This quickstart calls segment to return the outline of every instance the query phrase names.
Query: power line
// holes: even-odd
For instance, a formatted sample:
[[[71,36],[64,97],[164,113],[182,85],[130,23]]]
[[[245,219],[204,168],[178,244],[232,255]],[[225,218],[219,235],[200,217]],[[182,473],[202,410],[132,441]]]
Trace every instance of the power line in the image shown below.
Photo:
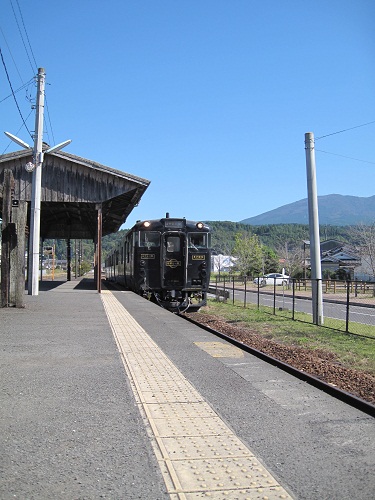
[[[19,76],[21,82],[23,83],[23,79],[21,75],[10,48],[4,33],[1,27],[0,26],[0,30],[4,39],[4,40],[9,52],[15,66],[17,72]]]
[[[38,68],[34,54],[32,48],[29,38],[24,21],[20,6],[18,0],[16,0],[22,23],[24,30],[28,43],[35,66],[36,71]]]
[[[364,163],[375,164],[375,162],[363,160],[346,156],[329,152],[321,150],[316,149],[316,151],[317,151],[328,154],[338,156],[343,158],[350,159],[356,161],[362,162]]]
[[[18,29],[19,33],[21,37],[24,48],[31,67],[33,72],[35,72],[35,68],[34,68],[30,58],[30,56],[24,40],[17,17],[16,12],[15,12],[12,0],[10,0],[10,2],[13,12],[14,16]],[[23,21],[22,14],[21,16],[21,17]]]
[[[31,138],[33,139],[31,132],[29,130],[23,117],[16,98],[15,93],[12,86],[5,62],[3,56],[1,49],[1,46],[0,48],[0,54],[1,58],[6,74],[12,93],[13,97],[17,107],[19,113],[21,117],[23,123]]]
[[[331,133],[320,137],[316,137],[315,140],[317,140],[328,137],[334,135],[342,133],[348,131],[358,128],[362,127],[375,123],[375,120],[370,122],[356,126],[346,129]]]
[[[5,153],[9,147],[12,143],[12,141],[9,141],[8,146],[7,145],[5,149],[2,153],[2,154],[6,154]],[[26,119],[26,122],[30,116],[34,110],[35,109],[31,109],[31,110],[29,114]],[[18,135],[18,133],[19,133],[21,129],[24,125],[22,124],[20,128],[17,130],[16,135]]]
[[[31,79],[16,90],[15,93],[17,93],[30,85],[30,83],[34,81],[34,77]],[[0,104],[1,103],[11,97],[12,97],[13,94],[12,93],[0,100]]]
[[[56,142],[54,136],[51,120],[48,106],[47,99],[47,95],[45,95],[45,101],[47,114],[48,118],[48,122],[50,127],[52,137],[52,141],[54,145]]]

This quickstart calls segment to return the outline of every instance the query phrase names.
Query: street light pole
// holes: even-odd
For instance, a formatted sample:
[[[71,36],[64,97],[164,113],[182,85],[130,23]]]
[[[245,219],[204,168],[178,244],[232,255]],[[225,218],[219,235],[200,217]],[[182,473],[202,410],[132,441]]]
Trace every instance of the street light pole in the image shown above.
[[[40,242],[40,222],[41,200],[41,185],[43,154],[42,148],[43,138],[44,101],[45,77],[45,72],[44,68],[38,68],[36,111],[34,141],[33,162],[35,166],[32,176],[32,192],[31,203],[30,226],[29,261],[28,272],[28,295],[39,295],[39,281],[38,274],[39,270]]]

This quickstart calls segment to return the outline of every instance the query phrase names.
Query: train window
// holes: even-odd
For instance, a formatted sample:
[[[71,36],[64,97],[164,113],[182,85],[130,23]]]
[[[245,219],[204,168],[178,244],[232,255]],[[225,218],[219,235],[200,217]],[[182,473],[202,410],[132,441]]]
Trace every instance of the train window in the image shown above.
[[[159,247],[160,245],[160,233],[156,232],[146,231],[140,233],[140,245],[141,247],[145,247],[150,250],[152,248]]]
[[[179,252],[180,250],[180,238],[177,236],[168,236],[166,240],[166,249],[168,253]]]
[[[125,243],[125,247],[126,263],[128,264],[130,261],[129,243],[127,240]]]
[[[208,248],[207,234],[205,233],[191,233],[190,232],[188,241],[189,243],[189,248],[196,249]]]

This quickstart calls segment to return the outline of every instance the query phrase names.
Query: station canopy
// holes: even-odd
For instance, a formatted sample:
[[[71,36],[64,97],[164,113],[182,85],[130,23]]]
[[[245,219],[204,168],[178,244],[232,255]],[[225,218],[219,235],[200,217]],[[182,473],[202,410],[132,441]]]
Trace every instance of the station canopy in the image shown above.
[[[137,205],[151,181],[117,170],[113,169],[90,160],[61,151],[51,153],[45,153],[42,169],[40,235],[42,239],[52,238],[61,239],[95,239],[97,232],[97,217],[99,208],[102,208],[102,236],[118,231],[133,209]],[[33,174],[26,170],[26,165],[32,162],[32,149],[0,155],[0,217],[2,218],[4,171],[11,170],[14,178],[14,190],[12,199],[15,204],[19,201],[28,201],[28,226],[30,219],[30,208],[32,196],[32,182]],[[48,144],[43,149],[48,149]]]

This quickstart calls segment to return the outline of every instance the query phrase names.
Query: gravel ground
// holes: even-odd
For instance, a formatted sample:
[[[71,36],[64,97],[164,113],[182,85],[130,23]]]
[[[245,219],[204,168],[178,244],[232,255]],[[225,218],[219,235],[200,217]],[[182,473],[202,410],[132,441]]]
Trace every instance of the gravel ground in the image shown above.
[[[304,348],[292,346],[288,346],[275,341],[264,338],[247,326],[238,324],[234,325],[229,323],[224,319],[216,315],[202,314],[200,315],[194,314],[193,319],[198,322],[223,333],[249,346],[267,354],[305,372],[315,376],[320,379],[375,405],[375,377],[360,371],[342,366],[337,360],[334,353],[321,350],[312,350]]]

